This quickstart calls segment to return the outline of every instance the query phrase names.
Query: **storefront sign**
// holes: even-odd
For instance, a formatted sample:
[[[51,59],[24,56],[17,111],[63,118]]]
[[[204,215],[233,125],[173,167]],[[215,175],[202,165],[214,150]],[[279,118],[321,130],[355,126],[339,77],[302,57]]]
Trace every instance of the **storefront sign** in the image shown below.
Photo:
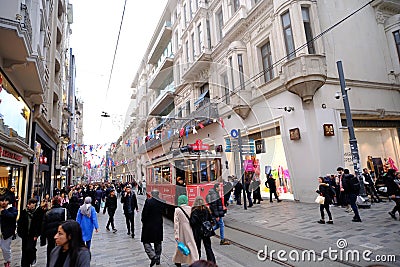
[[[5,149],[2,147],[0,147],[0,157],[5,158],[7,158],[18,161],[19,162],[21,162],[23,157],[22,156],[22,155],[17,154]]]

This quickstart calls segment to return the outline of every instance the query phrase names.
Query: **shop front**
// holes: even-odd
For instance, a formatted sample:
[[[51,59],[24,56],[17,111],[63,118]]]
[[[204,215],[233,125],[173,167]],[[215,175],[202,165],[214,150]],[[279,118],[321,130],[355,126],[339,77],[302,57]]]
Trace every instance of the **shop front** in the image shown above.
[[[242,136],[243,150],[243,169],[245,176],[251,179],[260,179],[261,193],[263,198],[269,198],[269,190],[265,185],[268,175],[272,175],[276,182],[277,190],[281,199],[294,199],[293,192],[293,188],[290,175],[288,168],[286,157],[279,126],[274,126],[255,132],[251,132],[246,136]],[[234,146],[235,141],[231,138],[226,138],[225,140],[228,145],[225,151],[226,157],[231,166],[235,163]]]
[[[27,168],[30,164],[30,160],[33,155],[33,151],[29,147],[29,141],[28,136],[31,113],[30,109],[14,87],[0,69],[0,189],[2,193],[6,192],[10,194],[14,194],[18,202],[14,203],[17,208],[22,208],[27,199],[25,188],[27,173]],[[14,192],[9,191],[12,187],[16,188]]]
[[[54,161],[57,145],[54,141],[50,139],[43,129],[40,127],[38,123],[33,123],[33,129],[32,134],[34,138],[34,149],[35,153],[34,162],[34,166],[32,166],[32,170],[31,175],[29,180],[31,181],[28,191],[29,194],[36,195],[40,198],[44,197],[47,193],[51,196],[52,189],[59,186],[59,182],[57,181],[54,169],[55,169]]]
[[[361,168],[368,168],[374,175],[376,177],[387,171],[388,168],[399,168],[400,158],[399,136],[400,122],[396,121],[370,121],[354,120],[355,133],[358,144],[360,159],[360,164]],[[343,133],[344,149],[344,157],[345,167],[353,171],[354,170],[352,162],[348,131],[344,129]]]

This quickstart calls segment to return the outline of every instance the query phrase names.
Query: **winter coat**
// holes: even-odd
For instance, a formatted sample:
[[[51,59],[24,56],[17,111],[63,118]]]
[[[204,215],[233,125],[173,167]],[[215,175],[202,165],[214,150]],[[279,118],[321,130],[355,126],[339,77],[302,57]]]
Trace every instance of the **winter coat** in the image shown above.
[[[387,175],[385,182],[385,183],[387,187],[387,192],[388,196],[393,196],[391,195],[400,196],[400,186],[395,182],[394,177],[390,176],[392,175]]]
[[[320,183],[317,191],[316,192],[324,197],[325,197],[324,205],[325,204],[333,204],[333,200],[335,193],[332,188],[331,188],[329,184],[324,183]]]
[[[70,200],[67,209],[70,215],[73,220],[76,220],[77,214],[80,207],[79,203],[79,199],[75,196],[73,196]]]
[[[164,209],[164,203],[160,200],[153,197],[146,200],[144,204],[141,216],[142,225],[141,242],[146,243],[152,243],[159,242],[163,241],[163,216],[162,216]]]
[[[116,196],[112,197],[110,196],[106,198],[105,206],[104,209],[107,209],[108,213],[110,216],[114,215],[117,208],[117,198]]]
[[[212,187],[206,197],[206,200],[209,205],[209,207],[211,211],[212,216],[216,218],[217,217],[224,217],[225,213],[225,212],[222,201],[217,191],[213,188]]]
[[[178,206],[174,213],[174,236],[178,241],[183,242],[189,249],[191,253],[187,256],[183,255],[176,247],[176,249],[172,259],[173,263],[183,263],[190,264],[199,259],[198,252],[193,233],[189,220],[183,212]],[[190,219],[191,211],[191,207],[187,205],[181,205],[180,207],[184,210]]]
[[[77,267],[90,267],[90,257],[91,259],[90,253],[88,249],[83,247],[78,253],[78,256],[76,262],[74,266]],[[60,246],[56,246],[51,252],[49,262],[49,267],[54,267],[57,261],[59,254],[62,249],[62,247]],[[63,265],[63,267],[70,267],[70,258],[68,254]]]
[[[17,224],[17,231],[18,235],[22,238],[31,238],[40,236],[40,232],[42,220],[41,216],[42,216],[41,212],[41,208],[37,209],[30,213],[29,214],[27,210],[22,210],[19,217]],[[28,230],[29,222],[29,217],[31,217],[31,223],[29,228]]]
[[[1,232],[4,240],[9,238],[10,237],[15,234],[16,226],[16,219],[18,214],[18,210],[10,204],[9,208],[2,210],[0,216],[1,228]]]
[[[239,181],[235,184],[234,188],[235,187],[234,195],[235,194],[237,196],[239,196],[241,193],[243,189],[243,186],[241,182]]]
[[[45,245],[46,243],[45,239],[43,238],[53,239],[58,230],[58,226],[69,217],[66,209],[61,207],[60,205],[55,205],[48,211],[47,211],[44,217],[42,225],[41,245]]]
[[[121,199],[121,203],[123,203],[123,206],[124,214],[130,214],[134,212],[134,210],[138,210],[137,198],[134,192],[130,192],[130,195],[125,196],[125,192],[122,196]]]
[[[92,205],[91,208],[91,215],[92,216],[88,217],[82,214],[79,209],[78,214],[76,220],[80,225],[82,230],[83,241],[88,241],[92,239],[93,231],[94,229],[98,229],[99,227],[97,218],[97,214],[95,209]]]
[[[354,191],[354,186],[352,184],[352,179],[356,179],[355,178],[353,174],[344,174],[342,177],[342,186],[344,190],[345,193],[350,194],[358,194],[359,192],[355,190]]]
[[[208,221],[213,222],[213,219],[209,209],[207,208],[204,209],[196,208],[194,209],[193,209],[191,214],[190,217],[190,221],[194,236],[197,239],[203,239],[202,230],[202,226],[203,222]]]
[[[266,180],[265,184],[267,188],[268,187],[272,192],[276,191],[276,183],[274,178],[270,177]]]

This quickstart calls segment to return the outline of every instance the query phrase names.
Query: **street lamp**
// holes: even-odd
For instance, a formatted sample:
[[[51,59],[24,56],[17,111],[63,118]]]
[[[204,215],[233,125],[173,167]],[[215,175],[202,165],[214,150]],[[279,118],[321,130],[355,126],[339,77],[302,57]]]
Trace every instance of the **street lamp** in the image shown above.
[[[346,118],[347,126],[349,134],[349,141],[354,169],[356,176],[359,180],[361,187],[359,194],[364,197],[366,194],[361,172],[360,163],[357,140],[356,140],[351,112],[350,107],[347,91],[351,89],[346,87],[343,69],[342,62],[337,60],[337,66],[340,83],[342,96],[344,107]],[[340,98],[340,94],[337,93],[335,94],[335,98],[338,99]]]

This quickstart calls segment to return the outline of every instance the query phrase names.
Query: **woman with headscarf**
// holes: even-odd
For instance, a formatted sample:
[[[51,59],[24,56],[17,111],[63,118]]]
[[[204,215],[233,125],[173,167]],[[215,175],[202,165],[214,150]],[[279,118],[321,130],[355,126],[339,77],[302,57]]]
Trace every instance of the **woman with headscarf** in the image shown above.
[[[93,231],[95,228],[96,233],[98,232],[98,228],[99,228],[98,224],[97,215],[95,208],[91,205],[91,201],[92,201],[91,197],[86,197],[84,201],[84,203],[79,209],[78,214],[76,220],[80,225],[82,229],[82,234],[83,240],[85,243],[88,249],[90,250],[92,235],[93,235]]]
[[[174,236],[176,240],[185,244],[190,250],[190,254],[186,256],[176,248],[176,250],[172,259],[176,266],[180,267],[182,263],[190,264],[199,259],[199,256],[196,244],[190,224],[191,207],[188,204],[188,197],[185,195],[180,195],[178,198],[178,206],[175,210],[174,215]]]

